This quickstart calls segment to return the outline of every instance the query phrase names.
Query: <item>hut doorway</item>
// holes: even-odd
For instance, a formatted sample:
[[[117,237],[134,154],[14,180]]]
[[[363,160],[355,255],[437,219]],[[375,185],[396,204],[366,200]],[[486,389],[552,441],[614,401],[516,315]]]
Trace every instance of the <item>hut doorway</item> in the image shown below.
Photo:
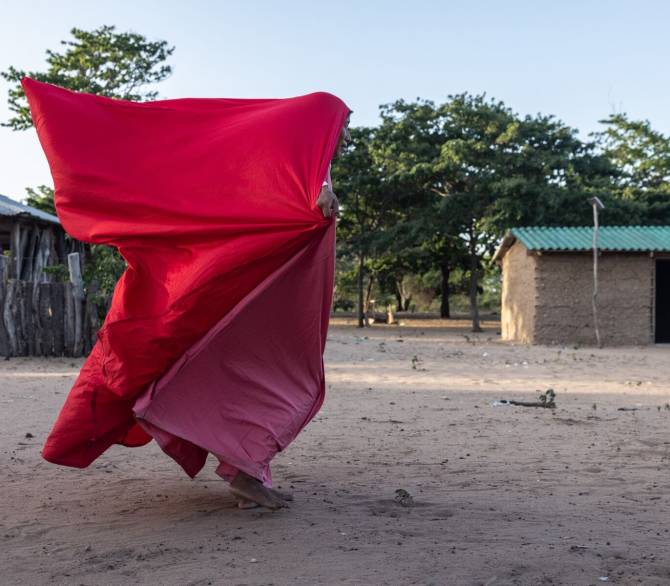
[[[670,259],[666,260],[656,260],[656,269],[655,318],[655,343],[670,343]]]

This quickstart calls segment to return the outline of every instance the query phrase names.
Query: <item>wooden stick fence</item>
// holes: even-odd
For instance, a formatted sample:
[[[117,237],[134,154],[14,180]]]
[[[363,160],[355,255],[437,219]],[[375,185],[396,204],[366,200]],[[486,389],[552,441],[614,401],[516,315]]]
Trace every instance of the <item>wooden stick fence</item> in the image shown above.
[[[34,282],[8,278],[8,258],[0,255],[0,355],[7,357],[16,356],[81,356],[87,354],[94,344],[99,324],[95,300],[95,287],[90,287],[86,296],[82,278],[79,253],[72,253],[68,255],[69,282]]]

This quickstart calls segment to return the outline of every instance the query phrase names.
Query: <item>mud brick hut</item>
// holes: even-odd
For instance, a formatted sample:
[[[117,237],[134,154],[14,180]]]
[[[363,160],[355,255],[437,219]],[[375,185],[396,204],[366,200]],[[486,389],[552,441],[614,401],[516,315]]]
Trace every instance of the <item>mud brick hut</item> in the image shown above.
[[[593,283],[593,256],[592,247],[593,229],[589,227],[530,227],[513,229],[505,236],[493,259],[501,265],[503,274],[501,329],[502,339],[535,344],[595,344],[595,336],[592,305]],[[670,343],[670,226],[600,227],[598,242],[599,262],[598,320],[602,340],[605,345],[639,345],[653,343]]]

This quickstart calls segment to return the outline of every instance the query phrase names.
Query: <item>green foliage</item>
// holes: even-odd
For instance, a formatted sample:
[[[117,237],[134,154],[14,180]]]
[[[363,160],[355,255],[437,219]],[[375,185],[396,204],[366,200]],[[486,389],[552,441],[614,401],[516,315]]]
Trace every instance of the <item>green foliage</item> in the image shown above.
[[[26,188],[27,195],[26,200],[26,204],[40,210],[51,214],[56,215],[54,199],[54,189],[45,185],[41,185],[34,188]]]
[[[579,140],[576,131],[550,115],[518,116],[502,102],[467,93],[450,96],[442,105],[423,100],[412,102],[398,101],[381,107],[381,124],[358,137],[364,146],[365,157],[344,157],[337,165],[336,186],[343,201],[353,194],[364,203],[365,217],[374,219],[355,235],[349,227],[364,224],[353,222],[344,209],[341,250],[351,255],[357,246],[364,255],[366,275],[376,278],[376,296],[396,295],[399,309],[418,299],[417,281],[430,274],[434,287],[442,293],[442,312],[449,294],[468,294],[474,316],[479,303],[492,309],[500,301],[499,271],[488,262],[501,236],[511,227],[529,225],[591,225],[590,197],[596,195],[607,205],[601,217],[604,224],[670,224],[670,141],[646,122],[631,122],[624,116],[615,116],[603,122],[607,128],[592,141]],[[353,190],[351,178],[365,176]]]
[[[94,244],[90,246],[90,254],[82,275],[85,283],[89,286],[95,282],[97,289],[94,296],[99,307],[107,308],[117,282],[126,268],[126,262],[116,249],[105,245],[98,245]]]
[[[52,280],[56,282],[67,282],[69,279],[69,271],[68,267],[63,264],[56,264],[48,267],[44,267],[44,273],[51,276]]]
[[[0,74],[10,85],[8,92],[9,109],[14,115],[2,125],[17,130],[25,130],[33,125],[28,106],[20,81],[23,77],[28,76],[39,81],[51,83],[74,90],[110,97],[134,101],[156,99],[157,91],[142,89],[148,85],[158,83],[171,74],[172,68],[164,63],[174,50],[166,41],[149,41],[142,35],[135,33],[117,33],[115,26],[102,26],[90,32],[76,28],[71,29],[72,40],[60,41],[64,48],[61,53],[47,49],[47,70],[43,72],[37,71],[25,71],[11,66]]]
[[[47,50],[46,71],[24,71],[12,66],[0,74],[10,85],[8,92],[8,106],[13,115],[4,125],[15,130],[25,130],[33,125],[26,99],[20,83],[21,79],[26,76],[73,90],[133,101],[153,100],[158,96],[157,91],[146,88],[163,80],[171,74],[172,70],[165,62],[175,49],[165,41],[149,41],[142,35],[135,33],[119,33],[114,26],[103,26],[90,31],[75,28],[71,29],[72,40],[61,41],[63,52]],[[127,265],[116,249],[102,245],[91,245],[86,248],[87,260],[83,275],[85,283],[95,291],[103,314],[116,284]],[[26,204],[55,215],[54,193],[52,188],[42,185],[35,188],[27,188]],[[59,265],[46,269],[58,278],[68,278],[67,268]]]
[[[632,121],[624,114],[616,114],[600,122],[606,127],[595,136],[602,153],[616,171],[610,195],[610,201],[605,200],[606,209],[603,215],[610,223],[662,225],[670,224],[670,137],[652,129],[649,121]],[[613,215],[619,221],[611,222]]]
[[[365,302],[363,298],[364,281],[367,279],[369,290],[372,284],[370,280],[378,278],[380,254],[379,253],[385,234],[386,227],[392,223],[392,219],[397,213],[397,208],[394,187],[385,174],[381,172],[377,162],[376,131],[369,128],[356,128],[351,131],[351,144],[343,154],[333,162],[332,173],[340,199],[339,237],[341,254],[348,258],[355,273],[358,293],[359,319],[362,320]]]

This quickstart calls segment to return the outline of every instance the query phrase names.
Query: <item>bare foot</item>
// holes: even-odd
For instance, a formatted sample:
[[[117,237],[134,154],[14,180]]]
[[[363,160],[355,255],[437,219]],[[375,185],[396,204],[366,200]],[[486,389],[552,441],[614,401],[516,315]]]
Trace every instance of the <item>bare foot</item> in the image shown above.
[[[244,510],[258,508],[260,505],[257,503],[240,496],[237,496],[237,507]],[[293,495],[289,493],[282,492],[277,490],[265,487],[268,490],[280,499],[284,501],[293,501]]]
[[[293,501],[294,499],[292,494],[270,488],[269,490],[279,498],[282,500],[287,501]]]
[[[287,502],[276,492],[264,486],[261,482],[245,473],[240,471],[230,484],[230,491],[239,499],[243,499],[273,510],[288,506]]]

